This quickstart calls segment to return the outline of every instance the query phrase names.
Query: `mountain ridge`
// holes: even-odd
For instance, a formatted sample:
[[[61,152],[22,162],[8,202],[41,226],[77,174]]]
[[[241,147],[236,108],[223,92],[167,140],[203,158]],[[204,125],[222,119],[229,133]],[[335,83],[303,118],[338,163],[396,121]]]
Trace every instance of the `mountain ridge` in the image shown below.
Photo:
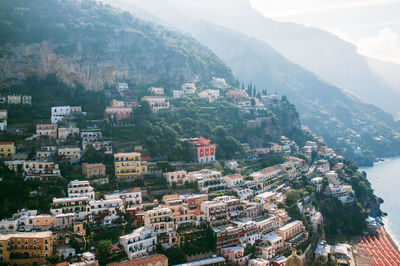
[[[101,5],[91,1],[55,1],[41,0],[35,2],[24,0],[13,1],[7,0],[2,2],[0,14],[0,79],[17,82],[31,76],[36,76],[43,78],[50,74],[56,74],[58,78],[68,85],[73,86],[78,83],[90,90],[98,90],[118,82],[125,81],[139,85],[156,85],[177,86],[185,82],[190,82],[198,78],[204,83],[209,82],[213,76],[224,77],[231,85],[235,80],[229,68],[210,50],[191,38],[179,33],[170,31],[161,26],[142,21],[126,12],[120,12],[113,8]]]

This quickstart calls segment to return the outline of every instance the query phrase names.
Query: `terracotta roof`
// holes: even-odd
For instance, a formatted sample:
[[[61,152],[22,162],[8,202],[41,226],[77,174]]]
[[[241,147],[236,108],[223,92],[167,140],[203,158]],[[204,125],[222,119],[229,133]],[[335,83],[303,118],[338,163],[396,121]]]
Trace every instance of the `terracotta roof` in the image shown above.
[[[280,170],[280,167],[278,166],[270,166],[272,167],[268,167],[260,171],[262,174],[266,174],[271,173],[277,170]]]
[[[232,174],[234,175],[230,175],[229,178],[234,179],[238,179],[242,178],[242,175],[240,174]]]
[[[14,145],[14,142],[0,142],[0,145]]]
[[[81,164],[84,165],[89,168],[96,167],[104,167],[105,165],[101,163],[96,163],[92,164],[86,163]]]
[[[165,255],[159,254],[151,256],[136,259],[124,262],[117,263],[113,264],[109,264],[109,265],[116,266],[134,266],[147,265],[151,263],[155,263],[155,262],[167,260],[168,262],[168,258]]]
[[[179,195],[177,194],[172,194],[168,195],[164,195],[163,197],[163,200],[174,199],[179,198]]]
[[[176,216],[181,215],[181,212],[179,211],[175,211],[177,212],[174,212],[170,215],[172,216]]]
[[[201,211],[197,209],[193,209],[195,210],[190,210],[188,211],[189,215],[191,213],[197,214],[195,215],[200,215],[201,213]]]

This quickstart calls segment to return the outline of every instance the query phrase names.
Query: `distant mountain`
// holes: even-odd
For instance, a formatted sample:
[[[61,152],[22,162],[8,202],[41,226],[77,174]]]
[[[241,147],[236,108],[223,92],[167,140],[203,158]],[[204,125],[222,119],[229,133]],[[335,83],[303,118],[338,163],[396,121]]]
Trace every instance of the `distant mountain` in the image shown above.
[[[367,57],[366,58],[366,59],[371,69],[377,73],[381,78],[397,92],[400,92],[400,64],[399,64],[388,62],[381,61],[373,58]]]
[[[176,0],[105,0],[111,2],[117,2],[134,3],[143,8],[152,10],[154,14],[172,18],[178,13],[186,15],[194,19],[199,19],[223,26],[266,42],[292,62],[296,63],[315,73],[325,80],[339,87],[343,88],[393,114],[400,111],[400,93],[394,92],[371,71],[365,58],[357,53],[355,46],[325,31],[315,28],[292,23],[274,21],[265,17],[253,8],[248,0],[204,0],[198,1]]]
[[[56,74],[57,78],[69,86],[73,86],[77,83],[90,90],[100,90],[117,82],[123,81],[140,86],[159,85],[175,87],[185,82],[190,82],[196,79],[203,83],[209,82],[213,76],[223,77],[231,84],[235,82],[230,69],[210,50],[194,39],[179,33],[168,30],[161,26],[140,20],[126,12],[120,12],[113,8],[92,1],[30,0],[3,0],[0,4],[0,81],[18,82],[30,76],[44,78],[50,74]]]
[[[238,32],[203,21],[191,19],[170,9],[158,18],[150,14],[151,10],[145,11],[135,6],[120,2],[120,6],[134,11],[138,16],[171,26],[176,27],[191,34],[204,44],[209,47],[231,67],[234,73],[243,81],[247,83],[252,82],[260,90],[267,89],[270,93],[276,91],[282,95],[287,95],[290,101],[295,104],[303,124],[309,126],[312,131],[324,137],[329,145],[340,149],[342,154],[346,155],[360,163],[370,162],[376,156],[384,156],[397,154],[400,147],[399,135],[397,131],[399,127],[390,115],[373,105],[362,100],[348,92],[322,80],[315,74],[289,61],[266,43]],[[161,17],[167,21],[161,21]]]

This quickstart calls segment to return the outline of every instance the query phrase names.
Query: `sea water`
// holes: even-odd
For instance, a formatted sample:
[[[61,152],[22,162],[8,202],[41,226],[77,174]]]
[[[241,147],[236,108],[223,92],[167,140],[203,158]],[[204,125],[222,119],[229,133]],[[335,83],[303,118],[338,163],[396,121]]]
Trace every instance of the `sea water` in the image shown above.
[[[389,215],[383,219],[385,224],[385,228],[399,247],[400,233],[400,157],[391,157],[393,158],[388,158],[381,162],[375,163],[373,167],[362,167],[358,170],[367,172],[367,178],[372,185],[375,195],[376,195],[384,200],[384,202],[381,206],[382,211]]]

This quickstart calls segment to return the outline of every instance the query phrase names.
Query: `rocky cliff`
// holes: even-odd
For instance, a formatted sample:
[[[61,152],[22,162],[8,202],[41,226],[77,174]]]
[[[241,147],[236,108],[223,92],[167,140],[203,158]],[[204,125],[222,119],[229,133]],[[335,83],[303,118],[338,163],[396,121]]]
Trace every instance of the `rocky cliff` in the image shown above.
[[[206,83],[214,76],[224,77],[229,82],[234,82],[230,69],[213,53],[193,39],[178,33],[168,31],[162,27],[142,21],[126,13],[120,12],[110,7],[88,1],[65,1],[45,0],[33,1],[21,0],[15,1],[5,0],[0,11],[0,73],[0,79],[17,82],[25,79],[30,76],[37,76],[43,78],[50,74],[55,74],[63,82],[71,87],[77,83],[90,90],[99,90],[116,82],[123,81],[138,85],[161,85],[174,87],[184,82],[190,82],[197,79],[201,82]]]

